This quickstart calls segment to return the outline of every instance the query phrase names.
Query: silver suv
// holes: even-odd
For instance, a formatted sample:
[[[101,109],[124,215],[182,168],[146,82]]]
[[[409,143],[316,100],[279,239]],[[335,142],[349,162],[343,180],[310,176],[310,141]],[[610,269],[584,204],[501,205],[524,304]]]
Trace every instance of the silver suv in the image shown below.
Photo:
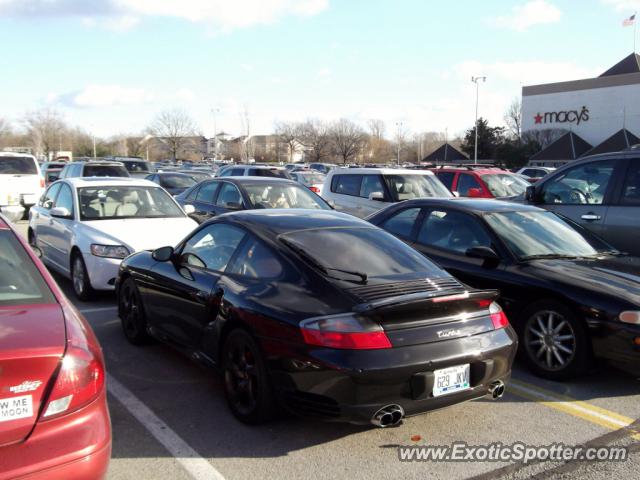
[[[525,196],[525,202],[562,214],[602,237],[617,249],[640,257],[640,168],[640,151],[630,150],[623,152],[596,155],[572,162],[558,169],[527,189]]]

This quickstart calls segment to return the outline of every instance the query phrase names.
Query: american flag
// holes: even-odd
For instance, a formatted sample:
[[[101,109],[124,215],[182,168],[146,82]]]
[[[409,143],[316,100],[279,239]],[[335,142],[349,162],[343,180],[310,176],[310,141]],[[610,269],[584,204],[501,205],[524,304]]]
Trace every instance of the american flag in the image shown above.
[[[633,26],[635,23],[636,14],[633,14],[632,16],[627,19],[624,20],[622,24],[624,26],[622,27]]]

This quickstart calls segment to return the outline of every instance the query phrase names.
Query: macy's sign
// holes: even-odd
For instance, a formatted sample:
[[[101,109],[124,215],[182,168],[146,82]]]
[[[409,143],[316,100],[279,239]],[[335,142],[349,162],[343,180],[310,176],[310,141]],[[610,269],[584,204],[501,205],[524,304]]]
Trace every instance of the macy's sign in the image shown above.
[[[578,126],[581,122],[585,122],[589,120],[589,109],[585,106],[580,110],[549,112],[542,113],[538,112],[534,117],[535,124],[560,123],[576,123]]]

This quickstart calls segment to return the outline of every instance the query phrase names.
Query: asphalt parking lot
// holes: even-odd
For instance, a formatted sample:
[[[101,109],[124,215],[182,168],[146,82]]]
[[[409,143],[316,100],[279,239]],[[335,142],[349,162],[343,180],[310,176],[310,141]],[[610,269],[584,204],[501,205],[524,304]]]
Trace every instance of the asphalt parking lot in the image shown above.
[[[317,422],[309,419],[285,418],[260,427],[248,427],[235,420],[226,407],[219,381],[214,372],[206,370],[162,344],[135,348],[124,339],[116,312],[114,295],[105,293],[90,303],[76,301],[68,280],[55,276],[68,296],[89,321],[101,342],[107,363],[110,412],[113,428],[113,452],[108,479],[308,478],[499,478],[601,478],[605,476],[636,479],[640,460],[640,380],[607,368],[598,369],[585,377],[566,383],[553,383],[533,377],[516,365],[512,381],[501,401],[481,400],[407,419],[400,427],[383,429]],[[450,445],[455,442],[465,442],[470,445],[509,444],[520,442],[534,446],[562,443],[566,445],[616,445],[629,447],[631,457],[625,462],[592,463],[584,462],[541,462],[532,464],[489,462],[401,462],[398,457],[398,446],[417,445]],[[20,222],[19,230],[26,234],[26,223]]]

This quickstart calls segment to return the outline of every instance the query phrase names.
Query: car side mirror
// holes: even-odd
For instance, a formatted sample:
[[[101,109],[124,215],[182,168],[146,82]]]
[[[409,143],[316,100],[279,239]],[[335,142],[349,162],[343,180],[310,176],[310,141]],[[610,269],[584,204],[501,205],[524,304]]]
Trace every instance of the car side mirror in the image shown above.
[[[152,253],[152,257],[155,261],[162,262],[166,262],[171,260],[174,254],[174,248],[171,246],[162,247],[155,249]]]
[[[482,196],[482,190],[479,188],[470,188],[467,193],[467,196],[473,198],[477,198]]]
[[[183,208],[184,212],[188,215],[195,213],[196,210],[194,206],[189,204],[185,204]]]
[[[50,214],[52,217],[63,218],[71,218],[71,213],[67,208],[63,207],[55,207],[50,210]]]
[[[384,194],[383,192],[375,191],[376,192],[371,192],[368,197],[369,200],[380,201],[384,201]]]
[[[538,193],[535,185],[531,185],[526,188],[525,193],[525,199],[527,202],[534,203],[539,203],[538,200]]]
[[[467,249],[465,253],[468,257],[472,258],[481,259],[486,261],[495,262],[499,262],[500,258],[496,252],[492,248],[484,246],[475,246]]]
[[[226,202],[224,205],[225,208],[231,210],[240,210],[242,209],[242,205],[240,203],[236,202]]]

